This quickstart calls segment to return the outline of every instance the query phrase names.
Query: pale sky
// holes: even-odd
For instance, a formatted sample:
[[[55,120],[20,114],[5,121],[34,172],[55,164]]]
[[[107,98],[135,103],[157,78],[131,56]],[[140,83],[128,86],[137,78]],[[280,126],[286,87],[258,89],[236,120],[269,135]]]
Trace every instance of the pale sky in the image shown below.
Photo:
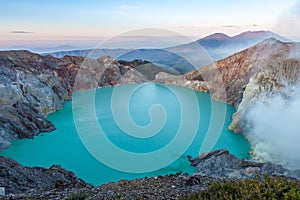
[[[101,1],[103,0],[0,0],[0,47],[3,48],[14,46],[29,45],[34,46],[65,45],[92,46],[105,39],[134,30],[146,28],[167,29],[189,37],[197,39],[215,32],[221,32],[231,35],[239,34],[244,31],[253,30],[269,30],[296,41],[300,41],[300,0],[211,0],[207,1],[195,0],[112,0]]]

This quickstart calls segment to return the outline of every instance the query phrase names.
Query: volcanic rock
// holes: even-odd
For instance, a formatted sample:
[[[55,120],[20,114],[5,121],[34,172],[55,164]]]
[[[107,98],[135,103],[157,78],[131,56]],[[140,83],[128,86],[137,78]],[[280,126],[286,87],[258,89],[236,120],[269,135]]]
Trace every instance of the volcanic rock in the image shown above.
[[[266,174],[272,176],[283,176],[289,178],[296,179],[300,180],[300,170],[289,170],[284,168],[280,165],[277,165],[269,162],[263,163],[245,159],[240,159],[232,154],[231,155],[227,149],[223,149],[221,150],[217,150],[213,152],[203,154],[198,157],[193,159],[189,158],[191,165],[196,166],[197,173],[199,174],[216,178],[236,179],[247,178],[255,178],[258,174],[262,177]]]
[[[82,180],[77,178],[74,173],[67,171],[61,167],[56,165],[52,166],[48,169],[37,167],[29,168],[31,167],[25,167],[21,165],[17,162],[9,158],[0,157],[0,186],[5,188],[6,194],[12,194],[25,193],[32,189],[43,189],[47,188],[49,190],[56,188],[77,188],[87,186]]]

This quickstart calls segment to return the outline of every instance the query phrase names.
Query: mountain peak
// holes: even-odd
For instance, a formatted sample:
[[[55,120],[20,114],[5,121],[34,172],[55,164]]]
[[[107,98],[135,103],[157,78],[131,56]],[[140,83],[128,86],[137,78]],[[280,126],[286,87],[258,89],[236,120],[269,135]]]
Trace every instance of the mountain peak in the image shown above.
[[[278,44],[286,44],[276,38],[272,37],[270,38],[268,38],[258,43],[257,46],[262,46],[260,45],[266,46],[270,46]]]
[[[203,38],[203,40],[207,40],[211,39],[218,40],[225,40],[231,38],[229,36],[223,33],[215,33],[213,34],[212,34]]]

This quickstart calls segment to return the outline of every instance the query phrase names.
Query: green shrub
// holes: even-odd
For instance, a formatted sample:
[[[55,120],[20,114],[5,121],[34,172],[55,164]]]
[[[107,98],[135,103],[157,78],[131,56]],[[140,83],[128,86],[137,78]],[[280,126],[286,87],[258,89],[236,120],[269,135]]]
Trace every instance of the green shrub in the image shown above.
[[[293,180],[288,180],[285,178],[280,177],[276,177],[272,178],[268,176],[264,176],[263,180],[259,177],[252,180],[248,179],[244,179],[235,181],[231,180],[224,180],[221,182],[216,182],[212,183],[208,189],[197,194],[190,195],[187,199],[189,200],[200,199],[215,199],[220,200],[243,199],[254,199],[258,200],[265,199],[293,199],[297,200],[300,199],[300,182]]]

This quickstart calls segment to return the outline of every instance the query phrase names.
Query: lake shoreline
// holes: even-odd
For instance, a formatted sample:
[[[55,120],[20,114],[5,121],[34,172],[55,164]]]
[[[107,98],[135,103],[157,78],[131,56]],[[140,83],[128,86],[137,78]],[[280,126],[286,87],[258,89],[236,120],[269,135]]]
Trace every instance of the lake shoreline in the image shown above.
[[[8,194],[2,199],[22,199],[27,198],[42,199],[46,198],[55,199],[71,198],[96,199],[113,199],[117,198],[136,199],[173,199],[186,198],[191,195],[208,189],[213,184],[220,183],[225,180],[234,182],[246,179],[255,179],[259,174],[261,178],[260,182],[263,183],[265,173],[275,179],[279,176],[284,177],[288,180],[300,179],[300,171],[290,171],[283,168],[281,166],[270,163],[260,163],[249,160],[242,160],[229,153],[227,150],[218,150],[213,152],[207,153],[202,155],[197,158],[191,160],[192,165],[196,165],[197,173],[190,175],[180,173],[162,176],[146,178],[139,178],[132,180],[121,180],[117,182],[112,182],[95,187],[85,183],[81,180],[76,178],[73,173],[64,170],[58,166],[54,166],[49,169],[29,168],[26,170],[38,170],[48,174],[61,174],[66,178],[65,182],[55,182],[47,188],[33,188],[29,189],[20,188],[22,192],[18,192],[13,194]],[[25,168],[13,162],[12,172],[17,167]],[[7,176],[8,179],[15,179],[11,176]],[[12,174],[15,176],[20,177],[20,174]],[[23,178],[23,184],[26,183]],[[204,166],[212,166],[209,168]],[[60,177],[55,175],[54,177]]]

